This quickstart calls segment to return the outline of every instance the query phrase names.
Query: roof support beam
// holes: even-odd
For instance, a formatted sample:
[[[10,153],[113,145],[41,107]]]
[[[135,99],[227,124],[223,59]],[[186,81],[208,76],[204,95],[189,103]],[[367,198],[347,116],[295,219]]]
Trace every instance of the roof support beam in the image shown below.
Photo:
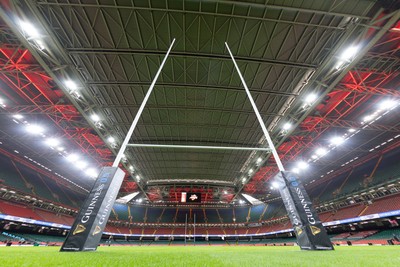
[[[148,56],[157,56],[162,55],[162,52],[154,50],[125,49],[113,48],[108,49],[100,48],[70,48],[66,50],[72,55],[84,54],[85,55],[91,54],[98,55],[134,55],[138,54]],[[238,56],[237,59],[242,62],[251,63],[259,63],[298,68],[305,69],[309,69],[313,70],[317,68],[316,65],[298,62],[282,60],[259,58]],[[209,59],[228,60],[230,59],[226,55],[218,54],[199,53],[181,52],[172,52],[170,57],[177,57],[201,59],[202,58]]]
[[[132,147],[137,147],[158,148],[164,148],[185,149],[195,149],[216,150],[236,150],[255,151],[270,151],[270,148],[262,148],[242,147],[232,147],[212,146],[205,146],[185,145],[172,145],[152,144],[127,144],[127,146]]]
[[[203,14],[212,16],[227,17],[231,17],[263,21],[268,21],[282,23],[301,25],[305,26],[321,28],[334,29],[342,30],[344,28],[337,26],[323,25],[311,23],[298,22],[287,20],[262,17],[251,17],[243,15],[232,14],[226,13],[215,13],[202,11],[188,10],[172,9],[168,9],[169,12],[177,13],[192,14],[198,15]],[[40,2],[36,4],[42,5],[53,6],[51,5],[70,7],[83,7],[100,8],[104,9],[108,8],[113,9],[138,10],[153,11],[165,11],[165,8],[148,7],[140,6],[131,6],[99,4],[71,3],[60,3]],[[315,13],[323,15],[333,15],[345,17],[350,17],[362,19],[367,19],[369,17],[352,14],[330,12],[310,9],[289,7],[273,5],[266,5],[262,4],[263,7],[267,8],[283,10],[290,10],[298,12],[299,11],[307,13]],[[229,2],[231,4],[235,2]]]
[[[220,90],[232,92],[243,92],[243,89],[240,87],[216,85],[193,84],[187,83],[176,83],[160,82],[156,84],[159,88],[160,86],[174,88],[188,88],[204,90]],[[101,90],[98,86],[116,86],[121,87],[144,86],[148,86],[149,82],[137,81],[90,81],[85,83],[89,86],[96,86],[96,89]],[[293,92],[286,92],[273,90],[269,90],[265,88],[261,89],[251,88],[252,93],[261,94],[275,95],[284,96],[298,96],[298,94]]]

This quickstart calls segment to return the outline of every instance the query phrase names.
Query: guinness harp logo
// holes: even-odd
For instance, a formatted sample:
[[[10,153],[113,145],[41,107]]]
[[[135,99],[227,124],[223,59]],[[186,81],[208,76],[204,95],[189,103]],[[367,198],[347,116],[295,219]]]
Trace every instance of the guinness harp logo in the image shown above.
[[[97,225],[94,230],[92,234],[93,236],[101,232],[101,230],[100,226]]]
[[[81,224],[78,224],[74,231],[73,230],[73,235],[74,235],[84,232],[86,229],[86,227]]]
[[[300,236],[303,232],[303,230],[299,227],[295,227],[295,230],[297,234],[297,236]]]
[[[320,233],[321,231],[321,229],[315,226],[310,226],[311,231],[314,236]]]

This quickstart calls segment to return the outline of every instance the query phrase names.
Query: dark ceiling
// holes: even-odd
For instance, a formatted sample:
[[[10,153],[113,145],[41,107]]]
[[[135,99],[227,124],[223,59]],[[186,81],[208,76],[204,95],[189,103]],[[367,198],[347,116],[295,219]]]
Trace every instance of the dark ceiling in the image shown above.
[[[71,147],[83,153],[98,167],[112,163],[172,40],[176,41],[129,143],[143,144],[254,147],[268,147],[257,119],[224,44],[228,43],[286,168],[291,169],[299,159],[308,162],[311,168],[301,174],[306,182],[333,175],[350,160],[355,161],[370,156],[370,149],[400,133],[398,110],[394,110],[370,124],[362,122],[363,115],[375,110],[380,101],[391,99],[399,100],[399,61],[400,13],[394,1],[208,1],[115,1],[68,1],[1,1],[2,97],[11,103],[1,112],[6,115],[22,113],[53,124],[55,134],[69,139]],[[229,201],[243,192],[259,197],[265,196],[270,192],[268,180],[278,171],[270,152],[128,147],[125,153],[124,165],[128,174],[120,194],[141,190],[151,200],[174,200],[179,187],[197,189],[209,195],[210,201]],[[64,167],[61,160],[68,154],[47,153],[14,130],[6,124],[7,116],[2,116],[2,135],[6,139],[14,138],[15,146],[36,156],[86,188],[92,181],[80,180],[78,172]],[[312,158],[313,151],[322,146],[328,147],[331,135],[350,137],[349,128],[362,129],[345,146],[329,147],[333,151],[317,161]],[[18,19],[26,20],[35,25],[40,33],[36,40],[21,28]],[[338,67],[342,52],[352,45],[359,45],[358,53]],[[305,100],[310,93],[317,94],[317,99],[306,105]],[[72,79],[78,86],[74,91],[64,83]],[[378,149],[391,149],[396,140]],[[284,132],[281,127],[288,122],[293,126]],[[101,120],[95,123],[90,117],[96,113]],[[107,141],[110,136],[116,138],[114,144]],[[30,86],[29,90],[23,87],[24,82]]]

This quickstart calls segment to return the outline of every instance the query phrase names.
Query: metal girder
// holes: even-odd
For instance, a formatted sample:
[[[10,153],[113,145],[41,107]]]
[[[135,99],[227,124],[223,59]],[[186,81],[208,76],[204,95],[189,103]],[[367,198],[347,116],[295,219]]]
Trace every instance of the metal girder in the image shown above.
[[[204,146],[184,145],[176,145],[156,144],[129,144],[126,146],[132,147],[153,148],[161,148],[182,149],[193,149],[214,150],[235,150],[254,151],[270,151],[270,148],[250,147],[231,147],[211,146]]]
[[[20,2],[13,7],[18,11],[20,6],[33,11],[32,18],[39,18],[48,39],[49,43],[66,42],[50,46],[50,50],[56,54],[54,60],[46,57],[45,61],[53,75],[62,78],[79,76],[82,86],[83,98],[73,100],[78,109],[86,118],[95,111],[99,111],[105,120],[103,129],[95,129],[103,139],[111,133],[116,138],[118,144],[124,134],[126,123],[134,113],[141,96],[141,89],[135,85],[144,87],[158,61],[158,55],[165,45],[164,36],[170,36],[175,34],[174,28],[182,31],[180,47],[175,58],[191,58],[200,53],[201,58],[191,68],[176,68],[178,64],[171,67],[171,79],[166,75],[164,86],[173,87],[173,82],[177,76],[189,71],[195,73],[190,78],[198,79],[198,84],[182,79],[180,89],[191,86],[195,89],[204,89],[210,87],[208,91],[239,92],[236,81],[219,75],[217,81],[224,81],[215,86],[208,86],[207,73],[212,74],[216,71],[200,61],[218,60],[223,53],[213,38],[204,38],[203,33],[209,30],[214,38],[220,32],[229,32],[238,39],[232,42],[241,53],[243,68],[248,70],[247,77],[264,74],[267,78],[253,92],[267,97],[270,92],[273,100],[269,97],[259,101],[267,104],[261,109],[272,130],[283,116],[297,125],[301,125],[302,119],[308,111],[298,110],[301,94],[310,91],[332,90],[331,85],[339,74],[330,70],[343,41],[353,41],[359,37],[357,32],[364,28],[381,30],[382,24],[366,25],[369,19],[366,14],[374,2],[362,3],[357,8],[349,9],[352,4],[345,1],[335,1],[320,8],[317,4],[305,7],[306,3],[301,4],[297,7],[288,6],[279,6],[250,3],[225,2],[221,3],[203,2],[182,2],[182,10],[169,9],[167,1],[157,3],[166,7],[153,8],[151,0],[140,7],[119,7],[115,4],[110,5],[75,3],[48,3],[44,0],[37,5]],[[185,138],[185,134],[167,134],[161,130],[152,128],[174,128],[182,123],[182,130],[195,125],[196,121],[185,112],[182,117],[186,120],[165,121],[169,113],[155,112],[156,108],[164,112],[169,108],[201,110],[208,108],[190,100],[187,105],[172,104],[174,96],[189,100],[188,90],[182,90],[171,98],[165,97],[165,106],[156,99],[139,131],[136,142],[142,142],[147,139],[156,141],[177,138],[188,140],[206,140]],[[339,93],[336,98],[342,101],[340,105],[330,104],[318,112],[327,120],[332,120],[334,115],[341,114],[344,119],[347,107],[365,103],[368,98],[360,95],[371,95],[366,91],[360,91],[364,89],[349,89],[356,94]],[[293,144],[287,145],[282,153],[288,161],[303,151],[305,146],[314,144],[307,138],[294,140]],[[286,76],[276,70],[260,71],[261,65],[269,65],[264,62],[269,60],[271,64],[300,64],[287,69],[299,69],[303,71]],[[241,102],[231,107],[224,106],[227,102],[222,101],[211,108],[211,113],[216,111],[231,115],[247,112]],[[125,50],[126,55],[132,51],[137,55],[142,56],[147,63],[139,66],[134,62],[129,62],[129,68],[125,69],[126,65],[113,63],[127,59],[113,54]],[[279,27],[272,24],[270,31],[272,37],[281,34],[279,41],[269,41],[259,49],[254,47],[257,40],[266,36],[263,23],[267,21],[279,23]],[[245,130],[250,130],[255,124],[238,124],[239,119],[230,117],[218,126],[223,130],[231,130],[237,125],[242,125]],[[201,12],[207,5],[215,5],[219,8],[228,5],[235,8],[225,14],[217,14],[219,10],[207,13]],[[320,122],[313,130],[318,134],[335,125],[334,121]],[[143,32],[139,31],[136,39],[131,37],[137,32],[127,30],[132,28],[127,22],[131,20],[138,24],[143,22]],[[73,52],[73,49],[100,49],[85,60],[81,59],[86,55]],[[328,86],[318,86],[311,77],[300,76],[310,69],[318,78],[323,77],[319,82]],[[275,129],[273,134],[276,144],[281,145],[287,137]],[[184,19],[181,26],[176,20],[175,13],[182,15],[190,14],[194,22]],[[198,38],[187,38],[190,26],[199,28]],[[227,31],[216,22],[220,16],[226,18]],[[55,71],[50,62],[54,62],[67,67],[62,71]],[[235,140],[225,132],[217,136],[219,140]],[[126,86],[127,90],[114,90],[100,86]],[[252,145],[257,142],[255,135],[238,140],[249,140]],[[211,41],[211,50],[205,49],[201,40]],[[317,45],[322,39],[331,41],[332,45],[322,46]],[[98,53],[103,50],[112,52],[112,57],[104,57]],[[268,13],[270,9],[276,11],[277,16],[271,20]],[[293,83],[274,83],[280,78],[293,81]],[[200,127],[207,127],[216,123],[199,122]],[[265,9],[262,14],[252,15],[255,9]],[[131,69],[141,69],[137,77],[131,73]],[[256,36],[252,43],[247,41],[253,32]],[[145,157],[139,154],[134,157],[138,162]],[[247,13],[237,14],[244,7],[248,8]],[[290,44],[296,44],[299,50],[289,48]],[[202,6],[200,10],[188,8],[198,5]],[[152,165],[146,164],[141,165],[148,168],[150,174]],[[346,14],[346,10],[354,10],[354,14]],[[267,54],[271,49],[277,57]],[[258,173],[257,179],[264,176],[265,173]],[[297,40],[293,41],[293,36],[302,36]],[[199,72],[199,68],[203,68],[206,75]],[[303,47],[300,45],[304,40],[308,44]],[[252,154],[249,159],[254,159],[257,154]],[[69,121],[73,127],[80,126]],[[275,96],[286,97],[285,101]],[[146,11],[147,16],[143,16],[142,11]],[[332,52],[322,56],[327,50]],[[390,66],[382,61],[382,66]],[[309,20],[305,19],[306,15],[310,15]],[[378,94],[385,92],[377,89]],[[123,102],[122,108],[116,107]],[[294,15],[288,20],[288,14]],[[54,110],[48,109],[49,115]],[[207,22],[204,17],[211,18]],[[102,22],[107,22],[104,28]],[[162,12],[162,19],[158,14]],[[107,109],[109,103],[112,107]],[[310,49],[316,50],[309,53]],[[386,88],[383,84],[380,88]]]
[[[208,85],[185,83],[179,83],[157,82],[157,87],[174,88],[192,88],[202,90],[208,89],[209,90],[217,90],[243,92],[243,89],[241,88],[228,85],[227,86],[223,85]],[[136,81],[88,81],[85,83],[89,86],[119,86],[123,87],[128,86],[128,87],[133,86],[148,86],[149,84],[148,82]],[[285,96],[297,96],[298,94],[291,92],[286,92],[270,90],[264,88],[261,90],[252,88],[251,92],[255,94],[263,94]]]
[[[369,86],[362,85],[358,85],[346,83],[340,83],[335,89],[335,90],[348,91],[355,91],[359,93],[366,94],[375,95],[390,96],[398,98],[400,98],[400,91],[398,90],[386,88]]]
[[[319,85],[324,84],[330,84],[325,87],[325,92],[322,96],[328,95],[335,87],[346,75],[346,71],[350,71],[361,59],[363,54],[364,54],[376,44],[384,35],[395,22],[399,20],[400,16],[400,10],[389,15],[387,20],[385,24],[373,37],[366,46],[363,47],[362,51],[360,51],[357,57],[340,73],[336,73],[336,76],[324,75],[320,82],[317,80]],[[332,112],[336,112],[336,118],[339,118],[350,112],[350,108],[360,104],[364,102],[368,98],[364,96],[360,96],[359,94],[350,94],[350,92],[341,96],[342,100],[346,99],[347,96],[351,95],[350,101],[346,100],[340,107],[337,98],[332,102],[334,105],[330,107],[323,112],[324,117],[325,117]],[[318,102],[314,102],[316,103],[310,107],[309,111],[302,114],[298,120],[297,124],[300,125],[314,109],[317,106]],[[291,151],[292,156],[291,158],[298,154],[302,149],[306,148],[309,144],[308,143],[305,147],[303,144],[296,146],[295,152]],[[271,167],[263,177],[268,179],[275,172]],[[277,144],[282,144],[285,139],[283,139]],[[290,130],[288,134],[293,133]],[[329,83],[324,81],[324,80],[329,81]],[[329,59],[333,61],[333,58]],[[321,134],[317,134],[318,137]]]
[[[0,49],[1,53],[8,58],[8,64],[13,66],[20,72],[0,73],[4,81],[19,94],[33,105],[23,106],[22,105],[11,107],[7,111],[16,113],[21,111],[26,112],[37,112],[41,114],[47,115],[64,134],[68,139],[78,141],[77,144],[89,155],[91,155],[94,160],[99,163],[97,158],[98,154],[92,154],[90,148],[97,149],[93,142],[89,142],[85,137],[77,140],[72,137],[75,135],[65,129],[76,129],[78,126],[83,127],[89,127],[87,123],[81,121],[82,117],[73,105],[58,105],[54,103],[61,97],[54,92],[50,83],[53,79],[44,74],[42,69],[40,72],[31,72],[25,73],[25,68],[21,68],[19,64],[30,65],[32,61],[29,50],[17,48],[15,49]]]
[[[182,184],[186,185],[189,184],[204,185],[208,185],[220,187],[235,187],[235,184],[229,181],[217,180],[206,180],[186,179],[183,180],[179,179],[164,179],[160,180],[152,180],[148,181],[147,186],[160,185],[178,185]]]
[[[332,29],[344,29],[341,27],[337,27],[312,23],[308,23],[292,21],[283,19],[282,18],[278,19],[262,17],[253,17],[236,14],[214,13],[202,11],[189,10],[185,10],[175,9],[169,8],[168,11],[172,13],[180,13],[198,15],[205,15],[225,17],[230,17],[255,20],[259,21],[276,22],[301,25],[305,26],[325,28]],[[91,8],[114,9],[138,11],[142,10],[145,11],[165,11],[165,9],[157,8],[153,7],[137,6],[110,5],[104,4],[97,4],[75,3],[59,3],[43,2],[39,2],[40,5],[46,6],[50,6],[55,5],[69,7],[86,7]],[[368,17],[359,15],[325,11],[310,9],[294,7],[271,5],[263,5],[252,3],[246,3],[248,4],[268,9],[288,10],[296,12],[302,12],[318,14],[323,15],[333,15],[342,17],[346,17],[364,19],[368,19]],[[224,1],[230,4],[235,5],[235,2],[230,2]],[[243,2],[239,4],[243,6]],[[235,10],[232,7],[231,11]]]
[[[85,55],[95,54],[104,55],[145,55],[162,55],[162,51],[152,51],[128,49],[121,49],[113,48],[115,49],[92,48],[69,48],[68,51],[71,55],[78,55],[82,54]],[[238,56],[237,58],[239,62],[254,63],[258,63],[269,64],[277,66],[283,66],[304,69],[308,69],[312,70],[316,68],[316,65],[296,62],[279,60],[269,59],[264,59]],[[171,57],[175,57],[192,58],[199,59],[203,58],[206,59],[215,59],[229,61],[230,57],[223,54],[212,54],[198,53],[176,52],[171,52]]]
[[[384,125],[375,123],[366,125],[364,123],[355,121],[350,121],[343,119],[334,119],[327,117],[320,117],[310,116],[301,124],[301,128],[304,128],[305,131],[310,132],[311,129],[315,130],[315,127],[317,124],[319,129],[331,127],[338,127],[348,129],[355,129],[372,130],[377,131],[396,132],[400,132],[400,128],[390,125]]]
[[[205,109],[204,107],[186,106],[164,105],[149,105],[145,107],[147,108],[145,109],[156,110],[167,110],[180,109],[192,111],[204,111],[211,112],[218,111],[226,113],[235,113],[244,114],[249,115],[247,114],[255,115],[253,114],[255,113],[250,110],[244,110],[229,108],[212,108],[212,107]],[[116,105],[114,104],[101,104],[97,106],[102,109],[121,109],[125,108],[132,109],[137,109],[139,105],[125,104]],[[273,117],[278,116],[282,116],[282,114],[270,112],[263,112],[264,117],[265,116],[271,116]]]
[[[26,115],[31,114],[45,114],[60,117],[69,120],[82,119],[80,114],[73,105],[69,104],[55,104],[53,105],[40,105],[40,107],[36,105],[17,105],[8,107],[7,110],[10,113]]]

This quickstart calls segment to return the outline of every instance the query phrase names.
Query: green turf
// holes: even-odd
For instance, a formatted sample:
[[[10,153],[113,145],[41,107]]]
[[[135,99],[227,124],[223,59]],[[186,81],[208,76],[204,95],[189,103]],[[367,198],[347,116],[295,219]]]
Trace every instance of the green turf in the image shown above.
[[[177,246],[173,247],[163,246],[149,246],[145,247],[100,247],[97,252],[85,252],[81,253],[71,252],[60,253],[57,247],[0,247],[0,266],[76,266],[80,267],[95,266],[122,266],[126,267],[133,266],[183,266],[187,267],[204,266],[252,266],[333,266],[337,267],[348,266],[400,266],[400,246],[376,246],[354,247],[336,247],[336,251],[300,251],[298,247],[271,247],[227,246]]]

